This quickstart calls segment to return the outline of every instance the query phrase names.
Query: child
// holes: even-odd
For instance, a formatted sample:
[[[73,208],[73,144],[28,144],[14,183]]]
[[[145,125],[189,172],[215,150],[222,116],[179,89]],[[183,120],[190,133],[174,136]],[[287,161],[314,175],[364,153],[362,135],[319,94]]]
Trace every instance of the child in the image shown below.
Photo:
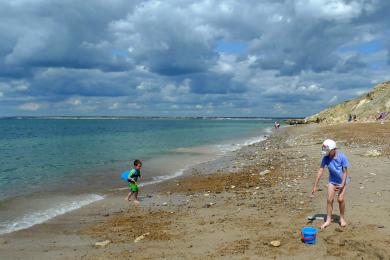
[[[343,228],[347,225],[344,214],[345,214],[345,201],[344,199],[346,187],[349,181],[348,172],[349,163],[347,158],[344,154],[337,150],[335,141],[328,139],[323,142],[322,147],[322,153],[324,156],[322,159],[321,165],[319,170],[314,184],[312,190],[312,197],[316,191],[318,183],[323,173],[325,166],[327,166],[329,171],[328,195],[327,198],[327,217],[325,223],[320,227],[323,229],[330,225],[333,208],[333,202],[335,193],[338,192],[338,199],[340,214],[340,224]]]
[[[138,177],[141,178],[141,174],[140,170],[142,166],[142,162],[140,160],[136,159],[134,162],[134,167],[130,172],[128,178],[129,185],[130,189],[130,191],[125,199],[125,200],[130,201],[131,195],[134,194],[134,199],[135,197],[134,203],[137,204],[139,203],[138,198],[138,185],[137,183]]]

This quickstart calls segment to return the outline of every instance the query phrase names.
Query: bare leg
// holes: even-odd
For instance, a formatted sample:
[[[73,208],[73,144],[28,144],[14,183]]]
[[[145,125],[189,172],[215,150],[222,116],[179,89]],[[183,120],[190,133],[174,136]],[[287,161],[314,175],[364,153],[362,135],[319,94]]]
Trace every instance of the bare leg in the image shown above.
[[[133,193],[134,192],[129,192],[127,196],[127,198],[125,198],[125,200],[130,201],[131,196]]]
[[[343,190],[338,194],[338,199],[340,214],[340,225],[343,227],[345,227],[347,224],[345,220],[345,203],[344,196],[346,187],[344,186]]]
[[[335,187],[334,185],[329,183],[328,186],[327,206],[327,215],[325,223],[321,226],[321,229],[323,229],[330,225],[331,223],[331,219],[333,208],[333,203],[335,192]]]
[[[135,192],[134,193],[134,199],[135,197],[134,203],[137,204],[139,203],[138,198],[138,191],[137,191]]]

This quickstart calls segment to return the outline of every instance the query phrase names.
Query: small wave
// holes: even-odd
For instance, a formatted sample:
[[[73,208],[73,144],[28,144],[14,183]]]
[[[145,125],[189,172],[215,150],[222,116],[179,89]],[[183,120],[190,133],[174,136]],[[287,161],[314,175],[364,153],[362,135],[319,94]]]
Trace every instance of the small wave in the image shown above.
[[[4,234],[9,233],[20,230],[29,228],[37,224],[40,224],[51,219],[55,217],[77,209],[92,203],[103,199],[104,197],[96,194],[87,195],[83,200],[79,200],[59,203],[57,207],[30,213],[16,219],[11,222],[0,222],[0,234]]]
[[[268,137],[264,136],[256,136],[258,137],[254,137],[241,141],[237,142],[239,143],[227,144],[222,144],[216,145],[217,149],[223,154],[224,154],[238,150],[245,146],[254,145],[252,144],[258,143],[265,140]],[[266,128],[263,130],[265,135],[272,133],[272,128]]]
[[[176,178],[184,174],[186,170],[195,165],[215,160],[219,157],[235,151],[247,146],[263,141],[268,137],[265,135],[272,133],[272,128],[264,128],[262,136],[258,136],[247,139],[241,140],[236,143],[225,144],[209,145],[193,147],[181,147],[176,149],[176,152],[187,153],[213,154],[216,156],[210,157],[209,155],[208,159],[205,159],[194,162],[191,164],[186,165],[186,167],[177,171],[172,174],[153,177],[151,181],[143,182],[145,183],[140,184],[140,187],[154,184],[162,182],[167,180]],[[117,188],[116,190],[127,190],[128,187]]]
[[[144,183],[140,186],[144,186],[159,183],[164,181],[167,180],[176,178],[184,174],[185,169],[181,169],[170,175],[166,175],[153,177],[154,178],[150,181]]]

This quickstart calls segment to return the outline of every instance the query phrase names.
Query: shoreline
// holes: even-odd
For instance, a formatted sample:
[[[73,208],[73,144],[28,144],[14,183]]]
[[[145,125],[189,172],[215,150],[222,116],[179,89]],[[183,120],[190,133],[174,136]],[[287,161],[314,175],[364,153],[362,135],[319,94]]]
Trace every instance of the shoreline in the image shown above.
[[[18,203],[16,210],[30,207],[30,210],[21,215],[15,215],[15,209],[7,211],[12,212],[15,219],[12,223],[3,219],[3,230],[0,230],[0,236],[27,229],[45,222],[62,215],[67,214],[93,203],[104,199],[112,193],[117,191],[128,190],[127,185],[117,186],[123,181],[115,181],[111,184],[109,189],[101,187],[100,189],[93,189],[89,187],[82,188],[81,186],[73,189],[69,194],[64,191],[58,191],[50,190],[29,195],[30,199],[37,200],[36,202],[44,206],[46,200],[46,205],[54,204],[52,208],[40,208],[36,206],[32,207],[24,200],[25,196],[20,196],[6,199],[2,202],[5,209],[16,202]],[[248,136],[232,140],[227,140],[221,143],[206,146],[206,145],[185,148],[189,154],[192,149],[207,148],[212,148],[212,154],[204,152],[203,156],[197,156],[197,159],[186,162],[184,168],[176,166],[173,170],[171,174],[154,176],[141,183],[141,187],[152,185],[152,188],[160,183],[184,176],[195,166],[211,163],[249,144],[262,141],[266,137],[258,136]],[[272,132],[270,127],[261,129],[264,136]],[[151,158],[147,161],[157,161],[170,156],[166,155],[160,158]],[[97,178],[103,180],[103,174]],[[96,170],[100,172],[105,172],[102,170]],[[74,200],[79,197],[79,200]],[[152,169],[156,172],[158,170]],[[109,174],[115,176],[117,175]]]
[[[224,162],[211,168],[205,164],[189,170],[188,175],[158,184],[154,190],[148,185],[140,193],[142,200],[139,209],[123,202],[124,192],[114,192],[106,199],[28,229],[0,236],[0,257],[22,257],[27,255],[32,259],[69,258],[102,259],[110,257],[125,259],[136,254],[137,258],[185,257],[232,258],[276,258],[287,259],[293,257],[306,259],[343,257],[384,258],[389,256],[390,233],[389,212],[390,176],[385,175],[390,153],[388,135],[390,124],[381,125],[373,124],[333,127],[309,125],[286,128],[262,142],[250,145],[234,152],[231,157],[223,157]],[[333,135],[351,161],[351,183],[347,195],[347,219],[349,226],[342,230],[337,223],[332,223],[331,227],[319,232],[317,245],[313,246],[304,245],[299,240],[299,229],[306,225],[319,227],[320,221],[308,222],[307,215],[324,214],[326,175],[322,177],[320,190],[314,200],[308,197],[320,157],[318,146],[323,138]],[[111,240],[107,247],[95,247],[95,242]],[[282,246],[275,248],[269,245],[272,240],[279,240]],[[147,233],[143,242],[134,243],[134,238]],[[379,151],[381,156],[365,156],[371,150]],[[338,209],[335,202],[334,214],[337,220]]]

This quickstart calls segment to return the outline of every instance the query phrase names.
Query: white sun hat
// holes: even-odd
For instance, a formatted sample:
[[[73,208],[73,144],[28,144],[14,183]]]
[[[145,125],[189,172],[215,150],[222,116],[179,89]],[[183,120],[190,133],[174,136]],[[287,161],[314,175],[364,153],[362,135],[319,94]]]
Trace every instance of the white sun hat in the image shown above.
[[[336,143],[336,142],[330,139],[327,139],[323,142],[322,147],[322,154],[324,155],[328,155],[330,151],[336,148],[337,148]]]

